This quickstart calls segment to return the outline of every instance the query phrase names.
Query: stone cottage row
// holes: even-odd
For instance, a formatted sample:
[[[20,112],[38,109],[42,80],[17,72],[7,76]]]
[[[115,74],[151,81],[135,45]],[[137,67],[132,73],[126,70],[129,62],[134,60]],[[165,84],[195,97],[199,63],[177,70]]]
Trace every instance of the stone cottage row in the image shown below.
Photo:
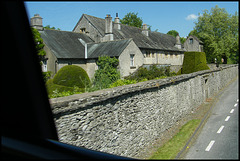
[[[72,32],[66,31],[51,30],[43,29],[42,23],[42,19],[37,13],[31,19],[31,26],[38,29],[45,45],[44,49],[46,52],[45,60],[43,62],[43,71],[51,71],[53,76],[55,75],[60,68],[66,65],[77,65],[81,67],[86,71],[90,78],[93,78],[95,72],[98,68],[96,62],[99,56],[106,55],[112,57],[117,57],[119,60],[119,68],[121,77],[125,77],[133,72],[143,65],[159,64],[178,65],[182,65],[184,53],[186,51],[202,51],[202,42],[193,36],[188,37],[187,41],[182,46],[179,35],[175,39],[173,36],[157,32],[149,31],[144,23],[142,29],[121,24],[117,15],[113,23],[112,18],[109,14],[103,19],[85,14],[82,15]]]

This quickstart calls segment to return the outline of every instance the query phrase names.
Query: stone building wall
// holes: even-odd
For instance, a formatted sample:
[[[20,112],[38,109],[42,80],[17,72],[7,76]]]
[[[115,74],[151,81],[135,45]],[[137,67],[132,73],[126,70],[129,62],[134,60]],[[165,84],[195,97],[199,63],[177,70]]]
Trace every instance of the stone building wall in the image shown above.
[[[143,59],[144,59],[142,54],[138,47],[136,45],[133,41],[131,41],[121,54],[118,59],[119,59],[119,67],[120,73],[122,78],[123,77],[127,76],[135,71],[141,66],[143,65]],[[133,55],[133,61],[131,65],[131,62],[131,55]]]
[[[144,56],[144,64],[163,64],[178,65],[182,65],[184,56],[184,54],[183,52],[171,51],[164,51],[156,50],[158,51],[150,50],[141,49],[142,53]]]
[[[155,140],[160,138],[162,133],[170,128],[193,111],[208,98],[212,96],[225,86],[238,75],[238,65],[231,65],[215,70],[208,70],[187,74],[177,76],[164,79],[152,80],[135,84],[112,88],[94,92],[74,95],[50,100],[60,141],[66,143],[91,149],[114,154],[123,156],[134,157],[138,156],[147,147],[155,142]]]

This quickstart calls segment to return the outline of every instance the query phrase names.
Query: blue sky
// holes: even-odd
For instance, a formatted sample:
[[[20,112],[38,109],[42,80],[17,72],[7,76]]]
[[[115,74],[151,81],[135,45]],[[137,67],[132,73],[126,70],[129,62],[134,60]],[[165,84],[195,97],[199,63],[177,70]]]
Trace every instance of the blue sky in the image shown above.
[[[221,8],[225,8],[229,14],[233,14],[237,11],[239,13],[238,9],[239,1],[225,1],[227,2],[219,1],[221,2],[214,1],[210,2],[204,1],[192,1],[194,2],[186,1],[177,1],[173,2],[167,1],[166,2],[160,1],[145,1],[147,2],[142,1],[136,2],[138,1],[112,1],[114,2],[108,1],[103,2],[99,1],[75,1],[45,2],[47,1],[30,2],[26,1],[25,5],[29,18],[33,17],[37,12],[43,19],[43,26],[50,25],[65,31],[72,31],[82,14],[86,14],[94,16],[105,19],[106,14],[110,14],[114,19],[117,12],[120,19],[122,19],[127,13],[132,12],[138,13],[138,16],[142,18],[143,22],[151,26],[151,30],[154,31],[158,28],[158,32],[165,33],[171,30],[175,30],[178,31],[181,37],[186,37],[193,28],[195,26],[194,22],[196,22],[198,15],[202,13],[206,9],[210,11],[213,6],[214,8],[217,4]]]

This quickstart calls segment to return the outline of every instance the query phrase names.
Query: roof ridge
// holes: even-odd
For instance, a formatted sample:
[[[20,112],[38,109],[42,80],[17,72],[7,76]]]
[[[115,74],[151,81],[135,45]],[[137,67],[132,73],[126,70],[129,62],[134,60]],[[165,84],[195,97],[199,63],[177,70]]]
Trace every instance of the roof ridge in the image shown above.
[[[91,42],[86,44],[95,44],[106,43],[119,41],[128,40],[133,40],[133,38],[125,38],[123,39],[118,39],[110,41],[98,42]]]
[[[49,30],[63,32],[69,32],[79,34],[85,35],[87,34],[81,33],[70,31],[59,30],[51,29],[45,29],[42,31]]]

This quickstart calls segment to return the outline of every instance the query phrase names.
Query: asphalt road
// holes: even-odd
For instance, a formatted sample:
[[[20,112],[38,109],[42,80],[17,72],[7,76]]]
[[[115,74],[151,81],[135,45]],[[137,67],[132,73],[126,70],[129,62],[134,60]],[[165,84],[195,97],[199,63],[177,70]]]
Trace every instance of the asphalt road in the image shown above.
[[[239,78],[231,84],[226,88],[224,90],[213,108],[211,115],[208,119],[198,136],[195,142],[190,146],[188,151],[184,159],[239,159],[239,143],[238,139],[239,133],[238,125],[239,119],[238,112],[239,114],[239,101],[238,94],[239,84],[238,86]]]

